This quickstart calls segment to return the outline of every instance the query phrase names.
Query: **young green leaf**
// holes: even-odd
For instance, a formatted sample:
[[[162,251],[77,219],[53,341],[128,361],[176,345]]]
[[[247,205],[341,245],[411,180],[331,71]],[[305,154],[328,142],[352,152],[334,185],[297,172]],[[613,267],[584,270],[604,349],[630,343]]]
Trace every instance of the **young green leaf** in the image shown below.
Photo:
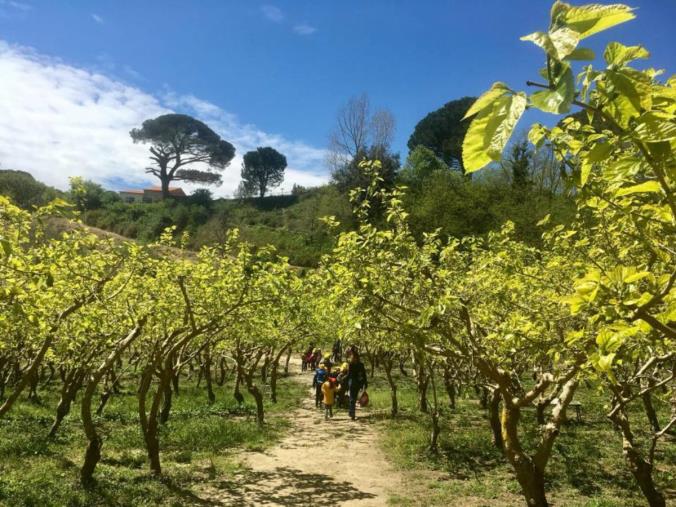
[[[468,118],[491,106],[499,98],[511,92],[508,86],[505,83],[497,82],[492,85],[490,89],[482,94],[472,105],[463,117],[463,120]]]
[[[623,44],[616,42],[610,42],[607,46],[604,52],[604,59],[608,65],[615,65],[622,66],[634,60],[649,58],[650,54],[646,49],[641,46],[624,46]]]
[[[568,112],[573,101],[575,92],[574,77],[571,69],[568,66],[557,82],[556,87],[552,90],[542,90],[532,94],[530,98],[533,106],[545,112],[560,114]]]
[[[632,8],[622,4],[613,4],[609,5],[594,4],[570,7],[560,14],[558,18],[566,26],[579,34],[579,38],[583,39],[597,33],[635,18]]]
[[[659,182],[652,180],[628,187],[624,187],[618,190],[615,195],[619,197],[622,196],[638,193],[650,193],[659,192],[661,189]]]
[[[525,94],[521,92],[516,94],[503,96],[494,102],[492,107],[482,109],[471,123],[463,143],[463,165],[467,173],[473,172],[480,169],[492,161],[496,161],[500,159],[502,151],[507,143],[515,126],[525,109],[527,101]]]

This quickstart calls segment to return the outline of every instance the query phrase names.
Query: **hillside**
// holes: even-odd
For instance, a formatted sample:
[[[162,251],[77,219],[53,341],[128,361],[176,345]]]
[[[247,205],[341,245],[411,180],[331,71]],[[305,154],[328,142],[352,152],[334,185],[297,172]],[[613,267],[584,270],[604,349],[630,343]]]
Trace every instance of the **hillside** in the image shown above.
[[[322,254],[329,252],[333,244],[333,236],[322,221],[323,217],[334,216],[340,224],[339,232],[354,229],[354,223],[348,195],[333,184],[303,190],[292,195],[239,199],[212,199],[208,192],[200,191],[182,200],[130,204],[122,202],[116,193],[104,190],[100,185],[85,181],[78,190],[65,193],[37,181],[25,171],[0,171],[0,192],[28,210],[35,205],[45,204],[55,197],[64,197],[75,202],[83,221],[88,225],[146,243],[157,240],[164,228],[176,226],[176,234],[189,233],[188,247],[193,249],[223,241],[227,231],[233,228],[239,229],[241,239],[257,246],[272,245],[294,265],[309,267],[316,266]],[[568,222],[573,214],[572,201],[561,192],[556,192],[535,184],[517,189],[501,171],[489,171],[480,178],[468,179],[451,170],[442,169],[421,177],[413,177],[406,170],[400,173],[398,183],[407,186],[405,205],[410,214],[411,228],[417,237],[438,229],[442,238],[481,234],[497,229],[506,221],[514,221],[518,236],[533,244],[539,243],[540,231],[536,223],[548,213],[555,222]]]

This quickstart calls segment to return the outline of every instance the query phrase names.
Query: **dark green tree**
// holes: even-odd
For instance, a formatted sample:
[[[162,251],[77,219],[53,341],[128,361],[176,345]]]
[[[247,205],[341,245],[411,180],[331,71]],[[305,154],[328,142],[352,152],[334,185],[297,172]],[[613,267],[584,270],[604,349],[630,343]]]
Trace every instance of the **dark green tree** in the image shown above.
[[[210,185],[220,185],[222,181],[220,174],[235,156],[235,147],[223,139],[204,123],[190,116],[181,114],[168,114],[144,121],[141,128],[131,130],[130,135],[135,143],[150,143],[150,157],[155,166],[146,168],[146,172],[159,178],[164,199],[169,196],[169,186],[172,181],[179,180]],[[190,167],[195,164],[205,165],[206,169]]]
[[[260,147],[255,150],[249,151],[244,155],[241,176],[243,181],[241,187],[243,193],[251,195],[257,193],[262,199],[268,190],[277,186],[282,183],[284,176],[284,171],[287,166],[287,161],[285,156],[274,149],[270,147]]]
[[[0,195],[4,195],[8,197],[17,205],[25,209],[30,209],[34,206],[42,206],[54,199],[64,197],[62,192],[56,189],[36,180],[30,173],[24,171],[8,169],[0,169]]]
[[[380,175],[383,179],[382,184],[386,187],[391,187],[394,183],[401,164],[399,154],[393,154],[385,147],[379,145],[375,145],[365,150],[360,150],[352,160],[333,171],[332,176],[333,181],[341,192],[347,192],[355,188],[364,188],[368,186],[370,180],[359,167],[360,162],[364,160],[377,160],[381,161],[382,167]]]
[[[531,182],[530,176],[531,170],[532,152],[529,146],[528,141],[524,139],[513,144],[510,154],[506,161],[511,173],[512,186],[517,189],[523,189],[528,187]]]
[[[212,193],[209,189],[203,188],[198,188],[192,192],[188,200],[189,203],[198,205],[203,206],[208,209],[210,209],[213,203],[213,197]]]
[[[445,172],[449,170],[448,165],[442,160],[430,149],[419,144],[408,156],[405,165],[399,173],[399,178],[405,185],[417,187],[426,179],[437,171],[441,171]]]
[[[100,208],[115,201],[119,200],[119,196],[115,193],[106,190],[99,184],[81,177],[69,177],[70,187],[68,194],[69,198],[80,212],[88,211]]]
[[[421,145],[430,149],[449,166],[462,170],[462,145],[470,120],[463,121],[464,115],[477,98],[473,97],[464,97],[449,102],[439,109],[430,113],[418,122],[407,144],[410,151]]]

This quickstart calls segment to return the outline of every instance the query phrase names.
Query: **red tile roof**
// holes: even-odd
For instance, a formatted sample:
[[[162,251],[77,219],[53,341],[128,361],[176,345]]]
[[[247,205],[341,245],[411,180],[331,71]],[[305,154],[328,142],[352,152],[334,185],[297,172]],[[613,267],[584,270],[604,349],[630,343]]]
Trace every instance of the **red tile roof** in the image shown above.
[[[146,193],[161,193],[161,187],[155,186],[156,187],[147,188],[142,190],[136,189],[123,190],[120,192],[124,193],[142,195]],[[181,197],[185,197],[186,195],[182,188],[170,188],[169,193],[174,196]]]
[[[180,186],[179,188],[170,188],[169,191],[170,194],[176,196],[184,196],[186,195]],[[162,190],[160,186],[155,186],[153,187],[144,189],[145,192],[161,192]]]

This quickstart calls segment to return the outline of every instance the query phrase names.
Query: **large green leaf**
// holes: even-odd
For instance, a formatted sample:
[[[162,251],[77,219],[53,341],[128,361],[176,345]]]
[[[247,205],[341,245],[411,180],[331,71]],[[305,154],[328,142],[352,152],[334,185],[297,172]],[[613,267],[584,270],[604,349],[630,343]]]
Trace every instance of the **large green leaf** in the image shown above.
[[[558,22],[563,24],[578,33],[580,40],[607,29],[635,18],[632,8],[622,4],[613,4],[609,5],[595,4],[588,5],[569,7],[558,14]]]
[[[577,48],[569,54],[566,58],[566,60],[577,60],[590,61],[595,59],[595,54],[593,50],[589,48]]]
[[[495,100],[511,92],[508,86],[505,83],[497,82],[492,85],[490,89],[482,94],[472,105],[463,117],[463,120],[468,118],[478,113],[488,107],[492,106]]]
[[[516,124],[526,108],[527,100],[524,92],[515,94],[505,95],[494,101],[491,107],[484,107],[474,119],[470,125],[463,143],[463,166],[466,172],[470,173],[480,169],[492,161],[496,161],[500,159],[502,152],[510,137]]]
[[[620,188],[616,193],[617,197],[639,193],[653,193],[660,192],[661,188],[659,182],[653,180],[627,187]]]
[[[657,142],[670,141],[676,139],[676,122],[672,115],[655,112],[647,112],[640,116],[634,129],[634,133],[637,137],[646,142]]]
[[[604,59],[608,65],[615,65],[622,66],[634,60],[643,58],[647,58],[651,55],[643,46],[624,46],[623,44],[616,42],[610,42],[607,46],[604,52]]]
[[[12,251],[12,247],[10,242],[7,239],[0,237],[0,245],[6,256],[7,256],[11,255]]]
[[[524,41],[531,41],[535,44],[544,49],[549,56],[557,60],[562,60],[573,53],[579,42],[579,35],[574,31],[566,27],[562,27],[548,33],[540,32],[535,32],[520,38]]]
[[[620,69],[606,71],[606,83],[601,85],[599,89],[605,93],[609,99],[607,110],[621,126],[626,128],[631,120],[640,115],[643,110],[650,109],[652,100],[650,93],[649,84],[636,79],[637,75],[632,69],[627,67]]]
[[[560,77],[557,82],[556,87],[552,90],[545,90],[539,91],[531,95],[531,101],[533,106],[543,111],[551,113],[562,114],[569,111],[575,94],[574,77],[569,66]]]

